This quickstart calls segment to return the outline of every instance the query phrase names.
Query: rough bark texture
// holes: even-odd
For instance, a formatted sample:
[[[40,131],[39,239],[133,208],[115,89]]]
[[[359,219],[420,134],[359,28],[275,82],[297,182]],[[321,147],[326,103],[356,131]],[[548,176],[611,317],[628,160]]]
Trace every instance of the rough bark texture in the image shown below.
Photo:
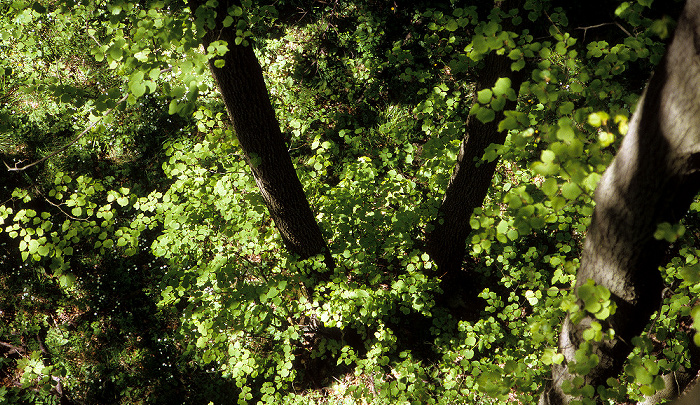
[[[504,117],[503,112],[497,112],[495,120],[484,124],[473,116],[468,117],[466,132],[463,138],[455,167],[436,218],[432,223],[434,227],[426,239],[426,250],[437,265],[437,270],[440,276],[444,295],[459,300],[459,291],[454,290],[465,288],[461,269],[465,254],[466,239],[471,231],[469,222],[474,209],[481,206],[491,184],[498,160],[489,163],[480,161],[487,147],[492,144],[502,144],[505,140],[507,131],[498,132],[498,124]],[[483,66],[479,73],[475,88],[475,95],[479,90],[492,88],[499,78],[506,77],[511,79],[511,86],[517,93],[522,82],[522,75],[518,72],[512,72],[510,68],[512,61],[505,56],[500,56],[492,52],[485,58]],[[507,10],[516,6],[518,2],[511,0],[503,2],[496,2],[496,6]],[[507,101],[504,110],[515,109],[516,101]]]
[[[226,64],[221,68],[217,68],[214,64],[215,59],[210,61],[210,68],[218,86],[239,143],[272,218],[283,239],[288,250],[304,258],[323,253],[326,257],[326,264],[332,267],[332,260],[329,255],[327,246],[298,178],[269,98],[261,67],[251,46],[235,45],[235,27],[224,28],[221,23],[227,14],[228,2],[221,0],[217,12],[217,27],[207,33],[203,39],[205,49],[215,40],[227,41],[229,50],[222,58]],[[203,2],[189,1],[193,12]]]
[[[700,382],[697,376],[695,378],[686,388],[680,395],[677,400],[672,403],[672,405],[700,405]]]
[[[659,223],[678,221],[687,210],[700,185],[698,173],[700,166],[700,36],[700,0],[690,0],[680,18],[674,39],[643,95],[630,124],[629,130],[616,157],[603,176],[595,194],[596,206],[585,242],[576,284],[577,289],[589,279],[608,288],[618,307],[617,312],[608,320],[618,338],[597,344],[594,349],[601,361],[585,378],[586,383],[594,386],[603,385],[607,378],[617,376],[625,359],[631,350],[630,339],[641,332],[660,303],[663,284],[658,268],[667,244],[652,237]],[[566,318],[561,334],[559,346],[566,359],[563,365],[554,368],[552,385],[545,388],[540,404],[566,404],[572,399],[561,391],[561,382],[571,378],[565,364],[573,359],[575,351],[583,340],[581,335],[593,319],[588,318],[576,325]]]
[[[693,382],[696,378],[695,372],[682,367],[678,371],[662,375],[665,384],[664,389],[655,393],[654,395],[645,397],[643,401],[637,403],[637,405],[654,405],[664,400],[680,397],[679,399],[690,396],[693,401],[692,404],[696,405],[700,404],[700,395],[684,391],[691,391]],[[673,404],[683,403],[685,402],[678,401]]]
[[[465,240],[471,230],[469,220],[474,209],[481,206],[491,183],[497,160],[489,163],[483,162],[477,166],[488,146],[492,144],[503,144],[507,133],[498,131],[498,124],[503,117],[500,112],[494,121],[483,123],[474,116],[470,116],[467,123],[467,130],[461,144],[456,164],[432,230],[427,240],[427,249],[433,259],[438,264],[439,272],[444,273],[460,269],[465,252]],[[510,61],[507,57],[490,54],[486,59],[477,82],[476,91],[492,87],[498,78],[511,76]],[[512,109],[516,103],[509,101],[504,108]],[[513,83],[512,87],[519,88],[519,83]]]

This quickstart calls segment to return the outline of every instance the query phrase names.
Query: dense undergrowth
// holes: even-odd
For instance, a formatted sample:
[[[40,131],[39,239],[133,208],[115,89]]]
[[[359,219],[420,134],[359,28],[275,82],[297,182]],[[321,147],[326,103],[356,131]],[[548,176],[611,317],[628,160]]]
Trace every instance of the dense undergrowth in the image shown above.
[[[63,398],[78,403],[362,403],[534,403],[553,363],[563,361],[555,346],[562,318],[580,310],[571,289],[592,207],[593,189],[614,153],[642,87],[663,51],[664,19],[645,1],[620,3],[611,9],[611,28],[581,30],[575,21],[590,10],[529,0],[516,12],[492,12],[451,2],[402,4],[367,1],[301,5],[291,1],[232,10],[232,24],[240,24],[242,40],[253,39],[289,151],[337,266],[329,272],[320,257],[301,261],[287,254],[239,149],[204,62],[222,49],[201,50],[196,44],[198,23],[176,3],[81,2],[70,9],[44,3],[1,5],[0,153],[10,167],[30,163],[52,153],[94,123],[88,133],[62,153],[22,172],[5,172],[0,197],[0,353],[0,403],[58,403]],[[449,308],[436,305],[440,273],[422,248],[423,240],[447,186],[469,115],[487,121],[508,98],[517,97],[517,106],[498,127],[509,132],[506,144],[489,147],[483,160],[501,159],[486,201],[472,214],[464,291]],[[611,401],[636,400],[659,389],[659,376],[692,362],[692,314],[699,283],[697,206],[682,223],[659,228],[658,236],[673,242],[663,273],[666,285],[664,304],[635,345],[625,370],[604,395]],[[530,76],[519,89],[511,89],[509,80],[473,95],[474,76],[487,52],[502,52]],[[601,316],[587,337],[598,341],[608,333],[603,319],[613,310],[605,290],[591,285],[581,309]],[[585,375],[592,359],[583,350],[577,371]],[[505,19],[518,29],[503,31]]]

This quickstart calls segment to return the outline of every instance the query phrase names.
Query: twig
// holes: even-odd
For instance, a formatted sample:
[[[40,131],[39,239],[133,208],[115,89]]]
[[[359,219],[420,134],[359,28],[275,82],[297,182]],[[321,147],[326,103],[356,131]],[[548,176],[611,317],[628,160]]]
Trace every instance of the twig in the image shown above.
[[[563,36],[563,34],[562,32],[553,21],[549,15],[545,10],[544,13],[545,14],[547,18],[557,31],[559,34]]]
[[[634,37],[631,33],[624,28],[619,22],[615,22],[615,25],[619,28],[630,37]]]
[[[89,37],[95,41],[98,45],[98,46],[102,47],[102,45],[92,34],[91,35],[89,31],[89,27],[86,21],[86,26],[85,28],[87,33]]]
[[[35,187],[35,189],[45,200],[47,202],[55,207],[62,213],[69,218],[73,220],[82,221],[88,221],[88,219],[86,218],[78,218],[71,215],[66,212],[61,208],[59,204],[54,203],[47,198],[38,188],[39,187]]]
[[[613,25],[615,23],[611,22],[606,22],[608,23],[602,23],[595,25],[584,27],[578,27],[574,29],[587,31],[589,29],[597,28],[609,25]]]
[[[0,341],[0,346],[3,346],[9,348],[10,350],[9,354],[16,353],[20,355],[23,355],[25,351],[23,348],[15,346],[5,342]]]
[[[611,25],[615,25],[620,29],[627,35],[630,37],[635,37],[631,33],[622,26],[619,22],[615,21],[614,22],[610,22],[584,27],[578,27],[574,29],[578,30],[582,30],[584,31],[583,38],[584,43],[588,28],[589,29],[599,28],[601,27]]]

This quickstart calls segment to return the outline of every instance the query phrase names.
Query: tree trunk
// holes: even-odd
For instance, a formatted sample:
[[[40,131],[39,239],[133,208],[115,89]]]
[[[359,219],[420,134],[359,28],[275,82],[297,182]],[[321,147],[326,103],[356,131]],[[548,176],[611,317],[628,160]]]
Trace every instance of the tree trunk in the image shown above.
[[[688,384],[685,391],[680,394],[677,400],[672,403],[672,405],[698,405],[700,402],[700,382],[697,377]]]
[[[460,269],[464,257],[467,237],[471,230],[469,220],[474,209],[481,206],[491,183],[498,160],[489,163],[480,161],[488,146],[492,144],[502,144],[508,132],[498,132],[498,124],[503,118],[503,112],[497,112],[496,119],[484,124],[473,115],[468,118],[466,134],[463,138],[455,167],[436,218],[433,222],[434,227],[427,239],[427,250],[438,266],[440,273],[449,273]],[[475,91],[491,88],[499,77],[514,77],[510,69],[511,61],[506,57],[491,53],[485,59],[484,67],[479,74]],[[514,109],[515,101],[507,101],[505,110]],[[512,88],[518,89],[521,83],[512,79]]]
[[[437,265],[438,274],[441,278],[441,285],[445,299],[450,301],[449,306],[456,307],[467,306],[463,299],[470,289],[461,270],[466,250],[466,240],[471,230],[469,222],[474,209],[481,206],[491,184],[498,160],[490,162],[481,161],[487,147],[492,144],[503,144],[508,131],[498,131],[498,124],[504,117],[503,111],[498,111],[494,120],[484,123],[472,115],[468,118],[466,132],[462,141],[454,170],[436,218],[432,223],[433,227],[426,239],[426,250]],[[522,82],[522,73],[511,71],[511,61],[507,56],[498,55],[493,51],[485,57],[483,68],[479,71],[474,93],[475,103],[477,91],[492,88],[499,78],[511,78],[511,86],[517,93]],[[510,0],[498,2],[494,6],[508,10],[518,2]],[[508,100],[503,110],[513,110],[517,102]]]
[[[700,70],[700,42],[697,34],[700,27],[700,0],[689,0],[681,16],[674,39],[643,95],[633,116],[628,132],[614,160],[603,176],[595,194],[596,206],[584,245],[580,268],[577,275],[576,291],[589,279],[608,288],[618,309],[607,321],[617,334],[613,341],[594,342],[593,349],[601,360],[585,378],[585,382],[595,387],[605,384],[608,377],[618,377],[624,361],[632,348],[629,341],[643,330],[653,312],[659,308],[663,284],[658,268],[668,243],[656,240],[653,235],[659,223],[678,221],[684,214],[700,186]],[[583,340],[582,334],[593,319],[589,316],[576,325],[566,318],[560,337],[559,347],[566,360],[562,365],[553,367],[553,384],[545,388],[540,404],[564,404],[573,399],[561,391],[561,383],[572,378],[566,366]]]
[[[261,67],[254,53],[252,46],[235,45],[236,33],[235,26],[224,28],[222,22],[227,15],[228,3],[221,0],[217,9],[216,28],[207,32],[203,39],[203,43],[205,50],[212,41],[222,40],[227,42],[229,50],[224,56],[210,60],[210,68],[219,89],[237,138],[270,214],[288,250],[304,258],[324,253],[327,267],[333,267],[333,262],[330,256],[326,242],[316,221],[295,170],[268,95]],[[204,2],[190,1],[192,12]],[[219,58],[226,63],[222,68],[217,68],[214,63]]]

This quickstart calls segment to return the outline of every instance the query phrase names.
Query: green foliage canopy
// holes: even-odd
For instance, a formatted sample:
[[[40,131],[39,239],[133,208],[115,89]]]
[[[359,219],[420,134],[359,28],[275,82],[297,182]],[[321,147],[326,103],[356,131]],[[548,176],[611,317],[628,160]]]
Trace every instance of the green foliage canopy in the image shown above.
[[[551,366],[564,360],[555,350],[558,327],[565,314],[592,313],[597,319],[585,333],[586,341],[599,341],[612,333],[604,321],[615,309],[606,288],[587,283],[576,298],[571,291],[583,237],[593,209],[592,193],[626,130],[629,117],[645,81],[662,56],[669,23],[649,1],[616,2],[605,28],[586,25],[592,6],[557,7],[547,0],[527,0],[517,9],[491,9],[491,3],[415,2],[400,6],[368,1],[305,5],[300,15],[296,2],[256,3],[245,1],[229,9],[222,25],[236,28],[235,45],[215,40],[206,50],[200,44],[205,31],[215,25],[214,1],[195,9],[176,1],[43,3],[18,1],[0,7],[0,128],[3,159],[7,162],[44,157],[92,123],[94,127],[63,155],[50,159],[23,178],[12,172],[0,196],[3,285],[1,341],[24,351],[0,361],[2,371],[21,386],[0,388],[0,399],[57,402],[56,381],[73,397],[104,402],[166,402],[168,388],[188,392],[190,402],[218,402],[232,391],[240,403],[306,403],[338,400],[389,403],[493,403],[513,396],[532,404]],[[337,268],[328,272],[321,257],[300,261],[286,252],[241,154],[206,63],[236,45],[254,46],[296,170],[329,243]],[[460,319],[435,303],[440,278],[420,243],[448,185],[469,115],[488,123],[503,111],[498,130],[509,131],[505,144],[487,147],[483,161],[500,160],[488,197],[472,216],[467,270],[473,273],[475,296],[469,298],[474,313]],[[604,393],[595,393],[576,379],[564,389],[589,401],[597,394],[612,401],[636,399],[660,389],[659,376],[690,364],[687,328],[699,284],[696,206],[684,225],[661,224],[657,237],[674,242],[675,255],[662,270],[670,292],[620,375]],[[516,89],[508,76],[473,95],[474,78],[490,52],[509,57],[512,72],[526,71],[526,81]],[[598,360],[586,344],[578,350],[574,373],[584,376]],[[85,349],[94,340],[114,354],[102,357]],[[186,388],[208,380],[222,395]],[[155,325],[140,333],[134,310]],[[104,310],[109,298],[139,303]],[[167,352],[167,367],[152,366],[157,353]],[[94,279],[110,279],[117,292],[110,292]],[[517,100],[517,108],[503,112],[506,100]],[[312,388],[326,385],[327,398]],[[37,335],[41,344],[22,343]]]

